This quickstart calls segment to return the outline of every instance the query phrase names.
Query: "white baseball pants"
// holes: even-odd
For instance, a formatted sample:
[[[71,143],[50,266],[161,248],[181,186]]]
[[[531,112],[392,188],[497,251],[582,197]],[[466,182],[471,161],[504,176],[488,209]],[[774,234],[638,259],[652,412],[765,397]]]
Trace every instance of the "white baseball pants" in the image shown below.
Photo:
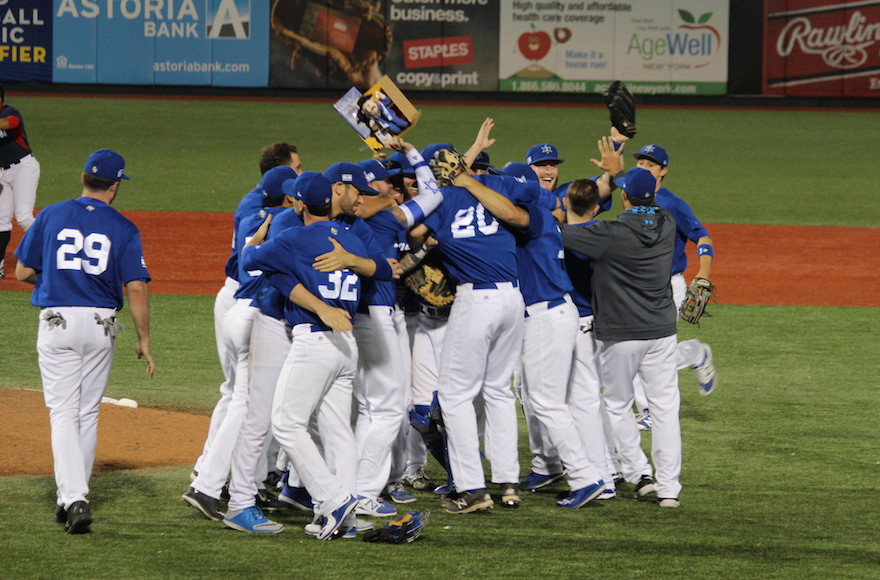
[[[96,314],[105,319],[116,315],[114,308],[58,307],[41,310],[37,338],[37,349],[45,402],[49,412],[55,478],[57,487],[57,503],[67,509],[75,501],[86,501],[96,450],[99,407],[109,378],[116,342],[95,319]],[[51,311],[63,317],[65,324],[51,325],[44,318],[47,311]]]

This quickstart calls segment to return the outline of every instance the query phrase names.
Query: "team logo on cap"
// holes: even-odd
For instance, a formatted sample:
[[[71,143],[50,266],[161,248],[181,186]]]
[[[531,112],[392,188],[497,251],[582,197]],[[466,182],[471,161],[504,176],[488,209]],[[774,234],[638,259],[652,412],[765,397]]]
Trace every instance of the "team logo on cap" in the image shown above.
[[[341,176],[341,181],[346,182],[353,182],[353,174],[349,173],[343,173]]]
[[[655,146],[653,145],[646,145],[642,150],[643,152],[652,153],[655,151]]]
[[[368,172],[365,172],[365,177],[368,183],[369,182],[376,181],[376,178],[374,173],[370,171],[366,171]]]
[[[546,145],[542,146],[541,151],[546,154],[550,154],[553,153],[553,147],[549,145]]]
[[[98,168],[97,165],[93,165],[90,172],[94,174],[98,172]]]

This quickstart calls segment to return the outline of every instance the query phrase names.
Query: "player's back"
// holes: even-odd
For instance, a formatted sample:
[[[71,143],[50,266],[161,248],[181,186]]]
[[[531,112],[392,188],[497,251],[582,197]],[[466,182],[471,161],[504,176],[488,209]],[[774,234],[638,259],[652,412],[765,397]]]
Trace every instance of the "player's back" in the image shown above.
[[[106,203],[87,197],[81,197],[50,205],[40,212],[34,235],[40,238],[32,240],[40,245],[40,257],[35,260],[28,248],[24,248],[26,264],[40,271],[32,301],[36,306],[95,306],[122,309],[122,287],[128,281],[139,278],[147,279],[138,230],[134,224]]]

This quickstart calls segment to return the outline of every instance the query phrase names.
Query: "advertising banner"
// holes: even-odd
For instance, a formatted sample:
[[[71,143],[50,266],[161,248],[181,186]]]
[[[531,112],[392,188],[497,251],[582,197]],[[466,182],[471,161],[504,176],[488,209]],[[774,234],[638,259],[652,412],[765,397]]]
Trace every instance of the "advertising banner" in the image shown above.
[[[268,82],[268,28],[269,0],[54,0],[53,61],[53,81],[63,83],[141,84],[239,86],[266,86]]]
[[[52,0],[0,0],[0,81],[43,82],[51,82]]]
[[[726,93],[727,85],[729,2],[725,0],[662,0],[618,2],[612,1],[583,1],[579,2],[512,0],[500,4],[499,86],[501,91],[518,92],[600,92],[611,80],[622,79],[634,93],[686,95],[713,95]]]
[[[764,42],[764,93],[773,95],[806,96],[877,97],[880,93],[880,1],[859,1],[843,2],[827,0],[767,0]]]

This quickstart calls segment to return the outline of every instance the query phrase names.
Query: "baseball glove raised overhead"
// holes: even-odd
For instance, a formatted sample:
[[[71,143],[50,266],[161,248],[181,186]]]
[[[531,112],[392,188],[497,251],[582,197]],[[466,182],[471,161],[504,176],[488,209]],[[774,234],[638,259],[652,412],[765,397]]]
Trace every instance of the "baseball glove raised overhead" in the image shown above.
[[[363,538],[365,542],[380,542],[396,544],[409,543],[416,541],[422,534],[430,514],[430,510],[425,510],[420,512],[408,512],[398,519],[389,521],[381,528],[366,533]]]
[[[631,138],[635,136],[637,132],[635,122],[636,104],[633,96],[622,81],[617,80],[611,83],[603,94],[610,116],[611,124],[622,134],[627,137]]]
[[[429,165],[439,186],[444,187],[452,186],[456,178],[460,175],[467,172],[467,165],[463,156],[455,151],[447,149],[441,149],[436,151],[433,158],[429,161]]]
[[[392,30],[385,23],[380,1],[372,0],[325,0],[321,2],[306,0],[274,0],[271,16],[271,28],[274,34],[284,42],[293,46],[290,65],[293,70],[300,58],[305,58],[314,64],[320,74],[354,86],[363,91],[372,86],[381,76],[378,66],[386,57],[392,45]]]
[[[705,311],[707,305],[710,300],[714,301],[714,296],[715,288],[708,279],[702,278],[694,278],[687,290],[686,297],[680,308],[679,313],[680,318],[685,321],[692,324],[697,324],[702,316],[709,316]]]

